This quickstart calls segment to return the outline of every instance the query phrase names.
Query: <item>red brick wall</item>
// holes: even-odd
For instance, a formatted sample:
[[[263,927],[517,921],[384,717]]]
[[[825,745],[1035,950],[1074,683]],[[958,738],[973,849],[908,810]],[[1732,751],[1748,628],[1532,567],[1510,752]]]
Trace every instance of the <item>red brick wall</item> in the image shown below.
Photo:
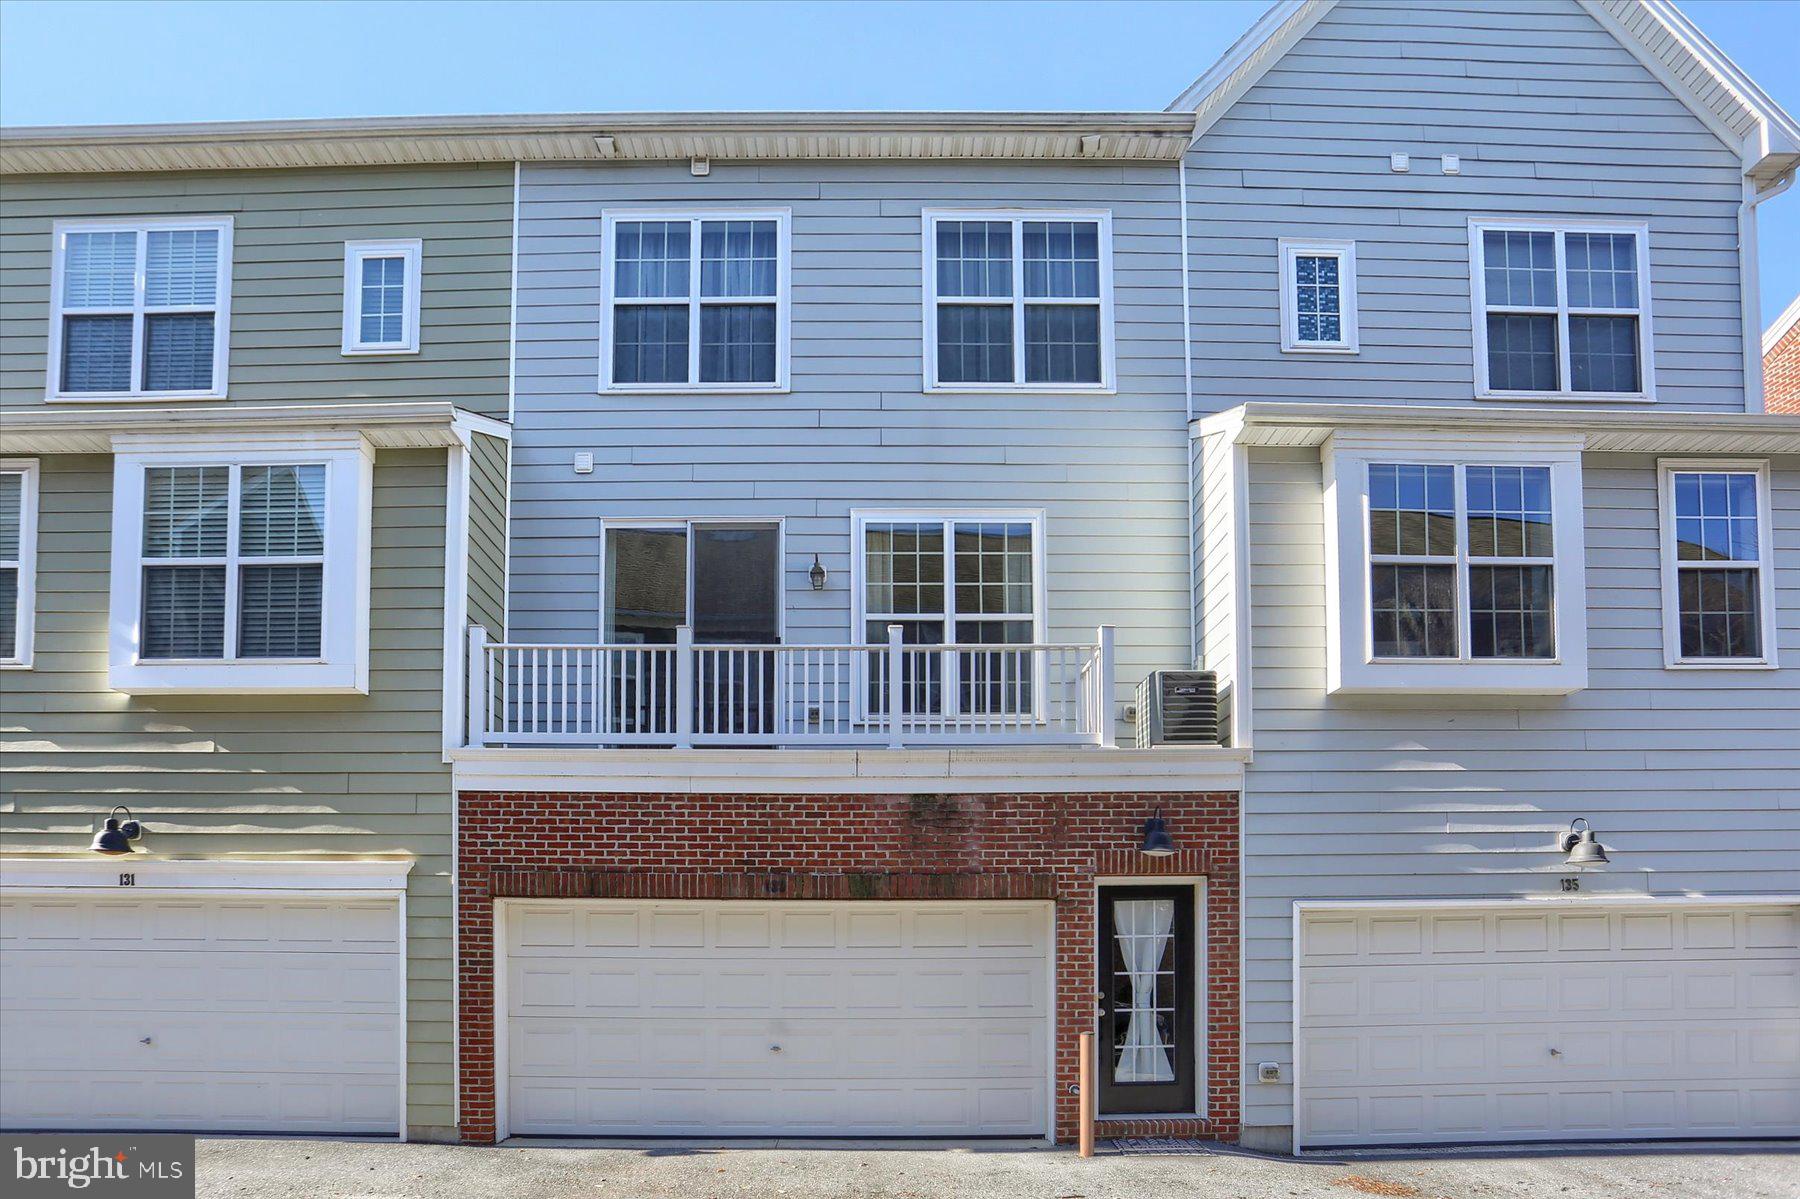
[[[459,820],[461,1127],[465,1140],[490,1143],[495,1137],[493,970],[494,899],[509,896],[592,898],[1052,898],[1056,903],[1055,1133],[1058,1140],[1074,1139],[1077,1122],[1078,1033],[1091,1029],[1095,995],[1094,885],[1096,877],[1205,876],[1206,1116],[1158,1123],[1158,1133],[1236,1139],[1239,1123],[1239,956],[1238,797],[1234,794],[780,795],[462,794]],[[1136,851],[1142,821],[1160,807],[1179,848],[1172,858],[1148,859]]]
[[[1765,411],[1778,413],[1800,414],[1800,323],[1795,323],[1764,356]]]

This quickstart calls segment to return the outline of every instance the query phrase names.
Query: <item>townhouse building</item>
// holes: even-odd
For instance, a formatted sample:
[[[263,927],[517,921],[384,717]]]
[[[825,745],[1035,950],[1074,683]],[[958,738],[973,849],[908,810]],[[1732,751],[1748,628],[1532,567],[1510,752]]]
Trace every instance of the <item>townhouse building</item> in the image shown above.
[[[1755,206],[1791,181],[1800,146],[1795,123],[1669,4],[1386,4],[1281,4],[1176,105],[1199,113],[1188,169],[1202,657],[1230,697],[1232,745],[1253,750],[1244,788],[1244,1142],[1267,1147],[1792,1134],[1800,1130],[1800,957],[1795,899],[1800,893],[1800,611],[1800,425],[1761,413]],[[1565,842],[1590,829],[1610,862]]]
[[[7,1127],[104,1127],[453,1135],[452,794],[445,745],[459,740],[465,622],[502,629],[512,163],[436,162],[297,135],[139,130],[8,134],[0,154],[0,288],[4,289],[0,406],[0,589],[4,771],[0,774],[1,1112]],[[91,851],[99,832],[138,831],[129,857]]]
[[[1087,1032],[1101,1133],[1215,1137],[1281,1150],[1361,1144],[1800,1135],[1800,421],[1760,412],[1755,217],[1800,165],[1800,128],[1672,7],[1657,0],[1285,1],[1162,113],[610,114],[0,133],[5,183],[0,608],[7,608],[0,1120],[8,1126],[363,1131],[488,1142],[516,1135],[1075,1136]],[[141,826],[130,859],[94,852],[113,815]],[[1218,729],[1174,719],[1191,695],[1217,696]]]

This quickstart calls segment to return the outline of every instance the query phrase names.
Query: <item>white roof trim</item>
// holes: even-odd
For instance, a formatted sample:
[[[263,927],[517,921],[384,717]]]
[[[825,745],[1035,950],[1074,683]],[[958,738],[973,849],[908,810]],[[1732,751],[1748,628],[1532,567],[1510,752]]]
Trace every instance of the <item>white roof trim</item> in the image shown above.
[[[510,425],[463,410],[448,402],[354,403],[274,405],[66,407],[61,405],[8,411],[0,425],[0,451],[8,454],[77,453],[111,453],[115,435],[151,433],[223,436],[235,433],[310,433],[348,431],[361,433],[377,449],[450,447],[459,444],[462,429],[509,439]]]
[[[1485,431],[1514,439],[1539,434],[1577,434],[1588,452],[1767,454],[1800,453],[1800,417],[1772,414],[1624,411],[1481,406],[1430,406],[1289,402],[1254,402],[1195,420],[1190,430],[1195,437],[1223,433],[1239,444],[1258,446],[1316,447],[1340,431],[1359,429],[1439,431],[1464,436]]]
[[[1062,159],[1174,161],[1185,151],[1191,123],[1170,113],[871,113],[617,113],[393,118],[154,125],[36,127],[0,130],[0,174],[416,165],[487,162],[822,158],[883,159]]]
[[[1795,298],[1764,332],[1762,338],[1762,352],[1765,356],[1772,351],[1775,346],[1800,320],[1800,294]]]
[[[347,859],[186,859],[134,852],[127,855],[25,855],[0,858],[0,891],[93,890],[128,896],[147,891],[219,893],[274,892],[403,894],[413,858]],[[131,874],[129,889],[121,890],[120,874]]]
[[[1765,186],[1800,166],[1800,125],[1708,38],[1669,0],[1576,0],[1734,150],[1741,151],[1745,172]],[[1196,140],[1334,7],[1336,0],[1279,0],[1204,74],[1169,105],[1170,111],[1194,111]]]

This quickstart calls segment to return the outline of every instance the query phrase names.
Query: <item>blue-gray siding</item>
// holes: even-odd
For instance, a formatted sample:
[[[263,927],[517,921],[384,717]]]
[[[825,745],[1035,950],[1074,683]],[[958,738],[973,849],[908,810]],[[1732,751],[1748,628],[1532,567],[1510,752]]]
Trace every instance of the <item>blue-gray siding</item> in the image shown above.
[[[1467,220],[1472,216],[1531,215],[1649,220],[1656,379],[1661,406],[1744,411],[1737,222],[1742,177],[1736,155],[1573,0],[1343,0],[1203,135],[1188,159],[1195,405],[1204,414],[1258,398],[1443,404],[1474,403]],[[1353,356],[1284,355],[1279,349],[1278,237],[1351,238],[1357,247],[1361,352]],[[1460,155],[1461,175],[1442,174],[1439,155]],[[1389,155],[1412,155],[1410,174],[1390,171]]]

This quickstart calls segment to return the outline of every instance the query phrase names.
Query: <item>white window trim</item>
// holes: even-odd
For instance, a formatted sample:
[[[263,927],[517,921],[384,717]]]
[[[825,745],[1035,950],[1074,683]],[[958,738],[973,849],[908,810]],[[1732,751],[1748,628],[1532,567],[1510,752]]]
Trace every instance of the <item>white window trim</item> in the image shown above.
[[[686,544],[686,606],[685,623],[692,629],[694,622],[694,573],[695,529],[710,526],[754,526],[775,528],[777,539],[777,565],[776,592],[778,644],[786,644],[788,612],[787,596],[788,586],[787,529],[785,517],[714,515],[691,517],[604,518],[600,523],[600,557],[597,587],[599,601],[596,635],[599,644],[608,644],[606,636],[607,578],[606,557],[608,535],[614,531],[644,530],[653,531],[684,531]]]
[[[1696,457],[1659,459],[1657,465],[1664,663],[1667,670],[1773,670],[1778,668],[1777,588],[1774,573],[1771,481],[1768,460]],[[1757,490],[1759,602],[1761,657],[1736,659],[1692,659],[1681,657],[1678,577],[1681,566],[1676,557],[1674,492],[1673,475],[1691,472],[1755,474]]]
[[[608,209],[602,213],[602,292],[599,346],[598,392],[602,394],[682,394],[787,393],[791,388],[791,208],[680,207],[657,209]],[[699,222],[718,220],[770,220],[777,225],[776,377],[773,382],[735,383],[699,383],[700,329],[699,310],[703,303],[700,293],[701,252]],[[616,226],[623,221],[688,221],[694,225],[690,248],[690,282],[687,297],[671,297],[667,303],[685,302],[689,309],[689,381],[685,383],[613,383],[613,351],[616,275]],[[713,297],[712,303],[746,302],[742,297]],[[766,303],[766,298],[747,301]]]
[[[1335,240],[1280,238],[1278,243],[1281,278],[1280,294],[1281,310],[1281,348],[1284,353],[1342,355],[1353,355],[1359,352],[1355,242],[1351,240]],[[1342,337],[1339,341],[1302,341],[1298,335],[1297,279],[1295,272],[1296,259],[1301,256],[1316,257],[1335,257],[1339,264],[1340,318]]]
[[[420,239],[346,241],[344,260],[344,309],[342,333],[342,354],[348,356],[375,356],[417,354],[420,347],[420,308],[422,243]],[[403,258],[405,274],[402,322],[403,333],[400,342],[362,342],[361,337],[361,267],[366,258]]]
[[[1649,222],[1641,220],[1528,218],[1524,217],[1477,217],[1469,219],[1470,279],[1475,398],[1511,401],[1571,401],[1605,403],[1650,403],[1656,399]],[[1483,232],[1491,230],[1551,232],[1555,234],[1559,391],[1500,391],[1489,384]],[[1564,233],[1626,233],[1635,235],[1637,248],[1640,391],[1631,393],[1579,392],[1572,390],[1568,321],[1567,282],[1564,258]],[[1626,315],[1625,309],[1578,309],[1576,315]]]
[[[951,523],[975,521],[1027,523],[1032,529],[1033,643],[1047,643],[1048,599],[1046,588],[1045,510],[1034,508],[959,507],[955,508],[855,509],[851,510],[851,617],[847,645],[884,644],[868,641],[864,631],[867,621],[866,529],[871,524],[910,523]],[[945,543],[945,605],[941,618],[945,624],[946,644],[955,644],[954,542],[947,527]],[[865,657],[859,655],[855,664],[855,719],[863,722],[872,718],[868,706]],[[933,620],[930,613],[908,619]]]
[[[1539,438],[1464,433],[1348,435],[1339,433],[1326,445],[1323,474],[1326,524],[1327,636],[1327,689],[1329,693],[1566,694],[1586,687],[1587,678],[1585,535],[1580,438],[1547,436]],[[1399,659],[1374,657],[1369,588],[1368,467],[1377,461],[1441,465],[1525,465],[1550,467],[1553,512],[1555,657],[1544,659],[1477,659],[1470,656],[1467,548],[1461,530],[1465,516],[1463,472],[1457,471],[1458,658]]]
[[[923,281],[922,334],[924,350],[922,375],[923,391],[928,394],[1015,393],[1052,394],[1116,394],[1117,385],[1115,354],[1112,218],[1111,209],[1025,208],[927,208],[922,211],[922,267]],[[1014,381],[1006,383],[938,383],[937,309],[938,305],[935,225],[941,221],[974,221],[1007,222],[1013,225],[1012,245]],[[1021,224],[1028,221],[1096,221],[1098,225],[1101,380],[1097,383],[1032,383],[1025,380],[1024,310],[1027,304],[1057,304],[1071,301],[1023,297],[1023,253]],[[958,302],[962,297],[945,297],[947,301]],[[1076,301],[1084,305],[1092,300]]]
[[[48,401],[69,403],[226,399],[229,356],[233,223],[232,217],[161,217],[155,218],[56,220],[52,228],[51,290],[46,370],[46,397]],[[145,272],[144,259],[145,237],[139,236],[133,307],[134,323],[131,389],[112,392],[63,392],[61,382],[63,327],[64,256],[67,235],[76,232],[145,232],[171,229],[213,229],[219,234],[215,305],[190,309],[214,312],[214,355],[211,387],[203,391],[147,391],[140,387],[145,346],[143,293]],[[75,315],[117,313],[115,309],[77,309]],[[159,311],[183,311],[184,306]]]
[[[242,436],[226,448],[210,448],[190,438],[116,437],[111,561],[110,686],[124,693],[352,694],[368,692],[373,480],[373,451],[361,435],[321,434],[314,436]],[[319,462],[327,467],[321,658],[309,660],[267,659],[139,660],[138,653],[141,601],[145,470],[152,467],[209,465],[248,466]],[[227,649],[233,644],[232,630],[238,618],[235,581],[228,578],[226,605]]]
[[[11,657],[0,658],[0,669],[23,670],[32,668],[34,653],[36,574],[40,465],[37,459],[25,458],[0,459],[0,474],[21,474],[20,516],[17,601],[14,651]]]

